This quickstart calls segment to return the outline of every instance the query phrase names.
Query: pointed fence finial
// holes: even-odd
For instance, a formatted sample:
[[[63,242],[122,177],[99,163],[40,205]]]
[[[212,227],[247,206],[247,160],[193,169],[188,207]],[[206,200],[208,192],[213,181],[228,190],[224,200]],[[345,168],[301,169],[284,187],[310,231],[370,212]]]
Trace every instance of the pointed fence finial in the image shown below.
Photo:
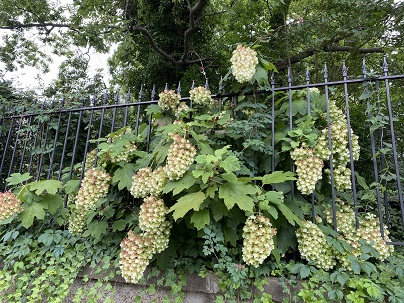
[[[366,60],[364,56],[362,62],[362,73],[364,78],[366,78],[367,72]]]
[[[291,68],[289,65],[287,74],[288,82],[290,85],[292,82]]]
[[[195,82],[193,79],[191,86],[191,90],[193,90],[195,87]]]
[[[126,102],[129,103],[130,101],[131,96],[131,92],[129,88],[127,94],[126,98]]]
[[[388,73],[388,69],[387,56],[385,53],[383,56],[383,72],[386,76]]]
[[[310,75],[309,66],[307,66],[306,69],[306,82],[307,84],[310,83]]]
[[[205,84],[205,88],[208,89],[209,89],[209,85],[208,78],[206,78]]]
[[[156,88],[154,83],[151,93],[151,100],[154,101],[155,96],[156,92]]]
[[[275,76],[273,71],[271,74],[271,85],[274,86],[275,82]]]
[[[105,91],[103,98],[102,105],[105,105],[108,99],[108,95]]]
[[[95,106],[96,100],[96,95],[95,94],[91,96],[90,102],[90,106],[93,107]]]
[[[328,70],[327,65],[328,64],[324,63],[324,79],[327,80],[328,80]]]
[[[342,74],[345,79],[347,76],[347,68],[345,62],[345,60],[343,60],[342,63]]]
[[[179,82],[177,89],[177,94],[181,94],[181,82]]]
[[[166,83],[165,86],[164,90],[168,90],[168,83]]]
[[[139,92],[138,98],[138,102],[141,102],[143,97],[143,85],[141,85]]]
[[[223,77],[221,76],[219,84],[219,94],[221,94],[223,90],[223,84],[222,86],[223,81]]]

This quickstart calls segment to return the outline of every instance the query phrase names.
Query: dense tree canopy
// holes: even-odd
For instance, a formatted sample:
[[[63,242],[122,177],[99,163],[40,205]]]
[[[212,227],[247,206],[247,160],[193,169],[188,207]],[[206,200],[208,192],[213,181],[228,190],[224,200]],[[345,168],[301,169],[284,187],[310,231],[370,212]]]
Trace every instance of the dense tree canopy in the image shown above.
[[[320,63],[327,61],[331,74],[340,70],[341,59],[356,60],[368,53],[390,53],[399,57],[399,50],[403,47],[404,15],[404,2],[389,0],[330,0],[265,0],[189,0],[185,1],[175,0],[76,0],[72,1],[48,0],[26,0],[16,1],[0,0],[0,31],[3,35],[1,43],[0,60],[6,64],[7,70],[12,70],[21,65],[33,65],[47,69],[49,62],[44,46],[49,46],[55,54],[65,56],[70,59],[76,55],[78,47],[106,52],[114,45],[116,49],[109,63],[114,83],[125,89],[154,84],[161,85],[194,79],[202,81],[207,77],[215,81],[225,74],[231,52],[237,43],[261,44],[260,51],[282,71],[293,64],[296,77],[310,63],[318,72]],[[317,71],[312,77],[320,77]],[[82,64],[77,67],[85,68],[86,64]]]

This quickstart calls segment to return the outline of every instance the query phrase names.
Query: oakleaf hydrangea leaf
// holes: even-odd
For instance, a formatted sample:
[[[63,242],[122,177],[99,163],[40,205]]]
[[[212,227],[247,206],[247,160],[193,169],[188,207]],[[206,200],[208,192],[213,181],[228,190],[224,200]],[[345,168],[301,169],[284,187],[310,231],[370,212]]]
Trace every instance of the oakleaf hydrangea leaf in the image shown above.
[[[170,209],[169,212],[174,212],[172,217],[176,220],[183,217],[192,209],[193,209],[198,212],[200,205],[204,202],[205,198],[205,194],[203,192],[199,191],[199,192],[189,194],[180,198]]]

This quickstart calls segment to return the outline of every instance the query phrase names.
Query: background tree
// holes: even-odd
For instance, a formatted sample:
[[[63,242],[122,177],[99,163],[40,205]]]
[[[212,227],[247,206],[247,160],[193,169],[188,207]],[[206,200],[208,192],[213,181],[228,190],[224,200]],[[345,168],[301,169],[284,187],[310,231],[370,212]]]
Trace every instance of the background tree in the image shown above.
[[[4,34],[0,56],[9,71],[20,65],[33,65],[47,69],[49,63],[43,45],[51,46],[56,55],[65,55],[74,52],[76,47],[92,48],[100,52],[107,52],[113,44],[117,46],[110,63],[113,84],[117,84],[124,89],[137,88],[142,84],[146,85],[172,83],[182,80],[188,82],[193,78],[201,82],[208,76],[213,84],[220,76],[225,74],[231,52],[238,42],[262,44],[261,51],[282,71],[292,64],[295,78],[305,74],[306,64],[312,65],[315,71],[313,77],[318,81],[324,60],[328,63],[330,76],[340,72],[340,60],[354,61],[369,53],[397,53],[402,47],[403,16],[404,4],[390,0],[373,1],[353,0],[312,1],[302,0],[268,1],[256,0],[196,0],[192,1],[156,0],[116,0],[112,1],[90,0],[64,1],[38,0],[9,1],[1,0],[0,28]]]

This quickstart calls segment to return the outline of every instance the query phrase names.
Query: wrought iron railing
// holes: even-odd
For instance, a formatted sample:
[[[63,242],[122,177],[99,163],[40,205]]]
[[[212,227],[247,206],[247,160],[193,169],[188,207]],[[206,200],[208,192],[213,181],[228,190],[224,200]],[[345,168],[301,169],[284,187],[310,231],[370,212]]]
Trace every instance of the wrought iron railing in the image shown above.
[[[396,245],[404,245],[404,207],[401,181],[404,167],[403,132],[403,120],[404,110],[399,111],[404,98],[404,74],[389,75],[387,60],[384,58],[381,76],[369,76],[364,62],[362,69],[362,77],[350,79],[344,62],[342,66],[342,80],[329,81],[326,65],[322,83],[310,83],[310,74],[307,70],[306,83],[295,85],[289,71],[286,86],[277,87],[274,74],[267,89],[252,91],[244,94],[259,98],[264,98],[270,108],[272,116],[271,143],[272,150],[271,163],[272,170],[276,170],[275,129],[275,116],[279,94],[282,94],[289,104],[289,128],[293,129],[293,92],[300,90],[307,90],[307,113],[310,114],[310,88],[319,88],[325,96],[328,124],[330,94],[337,95],[346,114],[349,140],[352,195],[355,212],[358,204],[357,182],[359,177],[355,174],[362,169],[371,169],[381,232],[384,233],[383,222],[391,229],[403,231],[401,238],[389,243]],[[0,131],[0,186],[7,191],[6,179],[13,173],[29,173],[37,179],[48,179],[52,178],[68,180],[78,176],[82,178],[84,170],[84,163],[87,152],[97,147],[97,140],[122,127],[131,126],[136,134],[142,133],[146,139],[148,151],[152,134],[153,114],[146,111],[146,106],[158,103],[156,89],[153,87],[147,100],[141,88],[136,102],[129,102],[134,99],[129,93],[123,101],[116,95],[111,103],[108,96],[104,94],[100,100],[94,97],[77,105],[68,107],[63,101],[44,101],[39,110],[29,112],[28,107],[11,109],[3,116]],[[369,131],[361,134],[361,142],[369,147],[369,156],[367,160],[363,158],[359,168],[353,159],[351,136],[351,125],[359,122],[352,119],[350,102],[360,99],[363,104],[361,116]],[[232,104],[235,110],[239,94],[223,93],[221,86],[217,94],[212,95],[213,99],[217,100],[219,109],[226,103]],[[333,160],[331,155],[329,165],[331,173],[332,207],[335,214],[336,208],[336,196],[333,177]],[[312,215],[314,220],[314,193],[306,199],[312,203]],[[181,99],[192,107],[192,102],[188,96]],[[373,115],[375,106],[383,114],[379,116]],[[332,148],[332,141],[329,137],[329,147]],[[337,223],[334,215],[334,228]],[[237,113],[233,111],[234,117],[237,118]],[[179,85],[176,91],[182,91]],[[385,190],[388,186],[390,191]]]

